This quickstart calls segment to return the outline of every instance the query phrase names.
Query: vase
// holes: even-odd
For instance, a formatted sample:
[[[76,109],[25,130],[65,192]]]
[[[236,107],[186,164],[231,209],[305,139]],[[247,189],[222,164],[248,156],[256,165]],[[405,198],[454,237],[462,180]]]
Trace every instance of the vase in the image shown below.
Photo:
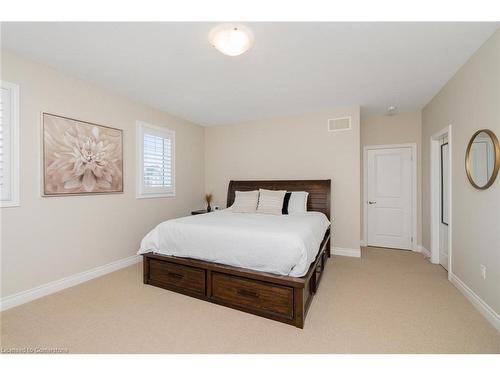
[[[211,205],[210,207],[210,203],[208,203],[207,206],[207,212],[211,212],[212,210]]]

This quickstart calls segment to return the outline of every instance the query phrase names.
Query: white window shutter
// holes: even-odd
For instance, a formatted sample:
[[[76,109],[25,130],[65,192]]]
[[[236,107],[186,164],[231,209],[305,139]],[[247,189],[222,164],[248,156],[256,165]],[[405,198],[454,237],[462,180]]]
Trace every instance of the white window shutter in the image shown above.
[[[147,124],[142,122],[138,122],[137,127],[137,178],[138,198],[158,197],[175,195],[175,132],[168,129]]]
[[[11,194],[10,164],[10,110],[10,91],[2,87],[2,91],[0,103],[0,196],[2,201],[10,200]]]
[[[18,104],[19,97],[18,92],[18,86],[14,84],[3,81],[1,83],[0,108],[0,207],[19,206],[19,141]]]

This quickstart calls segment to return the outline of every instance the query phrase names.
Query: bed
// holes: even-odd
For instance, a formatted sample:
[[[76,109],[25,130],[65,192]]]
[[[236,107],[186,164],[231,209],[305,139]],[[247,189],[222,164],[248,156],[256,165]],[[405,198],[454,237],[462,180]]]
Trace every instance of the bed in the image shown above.
[[[330,255],[330,180],[277,180],[273,181],[230,181],[227,196],[227,207],[231,206],[234,201],[236,191],[247,191],[259,189],[298,191],[308,191],[307,213],[292,215],[274,215],[233,213],[230,208],[217,212],[166,221],[155,228],[143,239],[139,253],[143,255],[144,283],[173,291],[303,328],[307,312],[320,283],[327,259]]]

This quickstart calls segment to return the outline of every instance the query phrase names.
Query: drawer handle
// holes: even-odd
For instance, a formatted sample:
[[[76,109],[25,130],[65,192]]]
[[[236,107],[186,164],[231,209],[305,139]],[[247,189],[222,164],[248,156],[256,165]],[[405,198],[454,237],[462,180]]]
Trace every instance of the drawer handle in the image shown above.
[[[167,275],[174,278],[179,279],[181,279],[185,276],[177,273],[171,272],[167,272]]]
[[[237,294],[244,296],[255,298],[258,298],[259,296],[259,294],[255,292],[243,289],[238,289],[237,292]]]

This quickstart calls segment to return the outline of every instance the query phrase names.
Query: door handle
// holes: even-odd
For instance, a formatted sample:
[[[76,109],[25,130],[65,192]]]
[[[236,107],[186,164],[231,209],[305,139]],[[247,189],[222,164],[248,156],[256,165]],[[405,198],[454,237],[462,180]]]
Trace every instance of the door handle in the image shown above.
[[[373,205],[371,204],[375,204],[378,202],[374,201],[368,201],[368,204]]]

